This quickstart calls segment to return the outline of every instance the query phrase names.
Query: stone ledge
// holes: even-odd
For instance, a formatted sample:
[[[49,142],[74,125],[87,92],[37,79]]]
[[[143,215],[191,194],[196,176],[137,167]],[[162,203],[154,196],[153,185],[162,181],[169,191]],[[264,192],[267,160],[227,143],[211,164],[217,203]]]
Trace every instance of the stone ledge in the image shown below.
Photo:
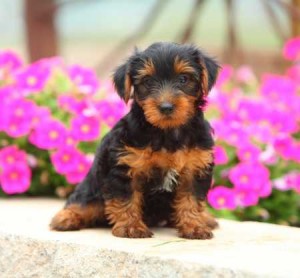
[[[53,214],[63,206],[63,202],[49,199],[0,199],[0,269],[1,277],[153,277],[280,277],[288,278],[293,277],[300,277],[299,257],[300,251],[300,229],[250,222],[237,222],[225,220],[220,220],[220,229],[216,230],[214,239],[206,241],[185,240],[177,237],[175,230],[166,228],[152,229],[155,235],[153,239],[121,239],[112,236],[110,230],[105,228],[89,229],[78,232],[57,232],[49,231],[48,224]]]

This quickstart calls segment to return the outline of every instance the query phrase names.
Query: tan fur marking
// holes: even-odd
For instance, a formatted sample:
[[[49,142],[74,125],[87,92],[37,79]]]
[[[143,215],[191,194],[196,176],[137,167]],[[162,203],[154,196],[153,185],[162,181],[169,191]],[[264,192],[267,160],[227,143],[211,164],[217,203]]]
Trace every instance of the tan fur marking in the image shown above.
[[[132,177],[142,174],[147,176],[151,174],[151,169],[154,167],[159,167],[166,170],[170,169],[174,169],[180,174],[184,173],[187,174],[192,174],[197,173],[201,175],[205,174],[205,169],[213,160],[213,155],[211,150],[203,150],[198,148],[192,149],[185,149],[179,150],[175,152],[168,152],[164,150],[153,152],[150,146],[144,149],[140,149],[126,146],[123,153],[119,158],[118,164],[123,165],[128,165],[130,168],[128,175]]]
[[[143,68],[138,70],[138,73],[137,78],[141,79],[146,76],[151,76],[155,74],[155,67],[152,60],[153,59],[149,59],[144,62],[144,66]]]
[[[123,201],[118,199],[109,200],[105,202],[105,213],[110,224],[114,224],[112,231],[113,235],[118,237],[139,238],[151,237],[152,234],[145,224],[142,219],[142,204],[143,200],[142,193],[134,190],[131,200],[127,201]]]
[[[189,188],[186,188],[188,183],[182,183],[178,190],[177,190],[173,205],[174,209],[174,215],[173,219],[175,226],[178,230],[180,236],[185,238],[194,239],[209,239],[213,237],[211,230],[207,223],[207,219],[204,213],[204,209],[203,204],[199,201],[195,199],[191,192]]]
[[[125,103],[129,103],[128,102],[130,98],[131,92],[131,88],[132,86],[129,74],[127,73],[125,77],[125,88],[124,99]]]
[[[193,74],[195,73],[195,69],[190,65],[188,61],[180,60],[180,59],[177,55],[174,62],[174,71],[178,74],[185,73],[189,73]]]
[[[168,100],[175,106],[175,111],[170,116],[166,117],[165,115],[161,114],[158,108],[163,99],[157,99],[149,98],[139,104],[143,107],[145,116],[148,122],[155,126],[163,129],[170,128],[175,128],[180,126],[186,123],[194,114],[195,109],[194,105],[196,98],[189,96],[179,96],[175,98],[168,96],[161,96]]]
[[[206,67],[204,63],[201,63],[202,68],[201,85],[203,92],[202,92],[204,96],[207,96],[209,92],[208,91],[208,72]]]
[[[53,218],[50,225],[51,229],[63,231],[72,230],[77,230],[82,228],[89,227],[94,225],[96,221],[104,221],[104,207],[99,204],[92,204],[85,206],[81,206],[78,204],[72,204],[67,207],[56,214]]]

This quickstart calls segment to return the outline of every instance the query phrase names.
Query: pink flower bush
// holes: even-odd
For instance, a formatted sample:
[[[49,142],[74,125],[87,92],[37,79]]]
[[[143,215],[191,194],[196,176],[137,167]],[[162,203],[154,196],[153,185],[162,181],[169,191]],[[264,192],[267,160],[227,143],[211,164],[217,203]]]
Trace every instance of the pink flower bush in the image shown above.
[[[91,141],[95,140],[99,137],[100,133],[100,124],[99,120],[95,117],[86,117],[81,115],[74,118],[73,119],[71,123],[71,133],[72,135],[75,140],[82,141]]]
[[[235,194],[233,190],[229,188],[222,186],[218,186],[212,189],[211,189],[208,195],[208,200],[209,202],[212,206],[213,207],[217,209],[227,209],[232,210],[236,208]]]
[[[85,153],[89,148],[94,153],[98,141],[107,131],[111,127],[128,111],[128,107],[116,96],[112,83],[104,81],[102,86],[93,70],[76,65],[67,67],[62,59],[58,57],[43,59],[30,65],[24,65],[21,59],[11,51],[0,51],[0,109],[1,113],[0,122],[0,188],[7,194],[17,194],[29,191],[40,192],[39,188],[45,183],[54,188],[69,183],[74,184],[79,183],[90,169],[92,162],[89,155]],[[51,172],[51,179],[45,177],[47,172]]]
[[[0,150],[0,186],[5,193],[10,194],[22,193],[27,191],[30,185],[31,181],[31,172],[30,168],[27,163],[27,156],[25,152],[21,150],[19,150],[17,146],[11,145]]]
[[[60,121],[52,119],[48,119],[48,120],[43,123],[43,124],[36,127],[29,137],[29,141],[34,145],[41,149],[47,149],[45,150],[52,149],[62,147],[65,140],[66,135],[67,131],[65,126]]]

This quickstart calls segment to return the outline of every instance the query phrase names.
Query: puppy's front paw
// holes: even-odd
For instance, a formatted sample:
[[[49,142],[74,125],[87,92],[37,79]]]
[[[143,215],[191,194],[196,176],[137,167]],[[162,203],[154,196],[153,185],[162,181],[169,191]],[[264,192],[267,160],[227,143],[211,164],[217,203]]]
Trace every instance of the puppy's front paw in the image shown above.
[[[188,226],[184,227],[180,227],[178,230],[179,236],[183,238],[190,239],[209,239],[213,238],[213,234],[210,228],[200,225],[199,226],[191,227]]]
[[[153,234],[147,227],[144,223],[133,223],[131,224],[123,225],[119,225],[117,224],[113,227],[112,232],[114,236],[126,238],[148,238],[152,237]]]
[[[78,230],[84,226],[83,223],[84,225],[83,219],[75,212],[70,209],[67,208],[60,211],[54,216],[50,224],[50,228],[53,230],[62,231],[67,231]]]

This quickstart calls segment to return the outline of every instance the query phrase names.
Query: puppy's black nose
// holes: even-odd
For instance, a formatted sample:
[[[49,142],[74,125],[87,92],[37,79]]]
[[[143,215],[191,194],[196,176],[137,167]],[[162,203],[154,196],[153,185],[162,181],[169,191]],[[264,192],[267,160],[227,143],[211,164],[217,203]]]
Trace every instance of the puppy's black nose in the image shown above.
[[[174,109],[174,105],[168,102],[165,102],[161,104],[159,108],[161,113],[166,114],[164,115],[168,115],[172,113]]]

